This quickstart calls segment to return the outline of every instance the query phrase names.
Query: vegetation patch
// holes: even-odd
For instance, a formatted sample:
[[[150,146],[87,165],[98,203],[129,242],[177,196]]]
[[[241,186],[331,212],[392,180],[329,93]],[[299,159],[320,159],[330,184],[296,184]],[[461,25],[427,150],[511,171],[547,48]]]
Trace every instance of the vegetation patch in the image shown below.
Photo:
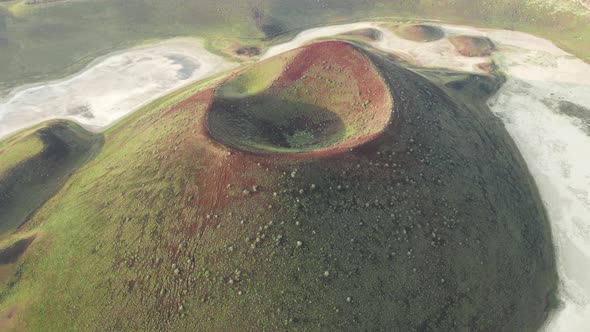
[[[279,56],[265,61],[263,65],[256,65],[250,70],[240,73],[236,77],[226,84],[217,89],[217,95],[223,98],[231,98],[233,99],[256,95],[268,88],[281,74],[284,66],[289,60],[289,56]]]

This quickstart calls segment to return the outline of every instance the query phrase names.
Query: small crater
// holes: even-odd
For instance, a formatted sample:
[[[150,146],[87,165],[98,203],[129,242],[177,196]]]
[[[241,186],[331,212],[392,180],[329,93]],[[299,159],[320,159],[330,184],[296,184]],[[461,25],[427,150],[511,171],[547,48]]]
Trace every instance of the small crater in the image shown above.
[[[471,57],[482,57],[491,55],[494,50],[495,52],[495,46],[493,42],[487,37],[470,36],[453,36],[449,37],[449,41],[453,44],[459,53],[464,56]]]
[[[80,105],[71,108],[67,110],[66,115],[69,116],[80,116],[86,119],[92,119],[95,117],[93,113],[92,114],[91,109],[89,105]]]
[[[251,57],[259,56],[261,52],[259,48],[258,47],[250,46],[245,46],[238,48],[235,52],[236,54],[240,56]]]
[[[342,34],[342,36],[349,37],[354,37],[368,40],[369,41],[376,41],[380,39],[381,39],[381,32],[378,30],[370,28],[365,29],[356,30],[348,32]]]
[[[406,25],[398,26],[395,32],[397,35],[405,39],[418,42],[431,42],[436,41],[442,39],[445,35],[444,31],[437,27],[429,25],[415,24],[417,25]]]

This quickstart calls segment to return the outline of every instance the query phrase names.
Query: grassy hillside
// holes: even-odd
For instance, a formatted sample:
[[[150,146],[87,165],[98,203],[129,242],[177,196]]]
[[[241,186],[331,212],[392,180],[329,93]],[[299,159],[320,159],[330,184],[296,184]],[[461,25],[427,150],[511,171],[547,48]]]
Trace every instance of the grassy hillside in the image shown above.
[[[62,77],[79,70],[100,55],[119,49],[123,49],[152,40],[182,36],[192,36],[196,35],[212,39],[218,36],[234,36],[245,35],[259,37],[264,36],[251,21],[247,1],[199,1],[177,0],[172,1],[136,0],[103,0],[93,1],[75,0],[39,5],[25,5],[24,0],[20,0],[16,5],[0,4],[0,63],[0,90],[27,83]]]
[[[16,134],[0,143],[0,238],[5,237],[24,222],[48,199],[63,185],[71,174],[88,160],[98,149],[101,141],[100,136],[89,133],[74,123],[63,121],[53,121]]]
[[[247,0],[243,1],[181,0],[160,1],[150,0],[75,0],[37,5],[26,5],[24,0],[8,3],[0,3],[0,70],[0,93],[6,93],[10,89],[22,84],[62,77],[79,70],[94,58],[116,49],[123,49],[149,40],[188,35],[201,36],[217,47],[239,49],[239,45],[265,46],[249,38],[262,38],[330,22],[393,16],[398,20],[409,19],[433,19],[491,27],[523,30],[551,39],[560,46],[587,60],[590,60],[590,16],[589,11],[580,5],[559,6],[559,0],[549,4],[539,1],[505,0],[499,1],[477,0],[452,0],[448,1],[428,0],[366,0],[362,1],[350,0]]]
[[[535,331],[551,307],[556,281],[550,235],[544,210],[524,164],[505,130],[485,107],[485,101],[500,85],[502,78],[406,68],[391,58],[339,43],[322,43],[296,50],[273,82],[253,91],[270,99],[303,98],[321,105],[331,99],[345,98],[347,103],[357,99],[354,82],[381,81],[392,103],[384,103],[393,119],[368,140],[357,141],[338,153],[326,153],[323,146],[309,146],[315,153],[253,151],[233,146],[209,131],[208,118],[232,81],[257,86],[257,80],[240,80],[240,72],[226,80],[199,83],[150,104],[106,132],[101,152],[84,167],[21,228],[20,238],[35,235],[0,294],[1,317],[17,328],[35,331],[74,330],[267,330],[271,329],[412,330],[504,330]],[[373,114],[372,101],[347,113],[332,109],[344,126],[354,125],[355,113]],[[338,54],[341,59],[364,59],[344,68],[326,61]],[[251,96],[229,96],[247,114]],[[371,87],[371,92],[360,90],[360,97],[378,92]],[[296,61],[310,55],[315,61]],[[350,83],[337,80],[348,75]]]

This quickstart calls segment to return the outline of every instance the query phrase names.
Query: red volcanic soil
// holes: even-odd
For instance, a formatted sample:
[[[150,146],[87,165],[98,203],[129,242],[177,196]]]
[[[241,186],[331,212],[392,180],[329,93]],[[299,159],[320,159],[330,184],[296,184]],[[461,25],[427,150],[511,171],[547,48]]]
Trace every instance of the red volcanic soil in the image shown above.
[[[491,40],[487,37],[465,36],[453,36],[449,38],[450,42],[454,45],[457,50],[461,55],[471,57],[478,57],[489,56],[495,50],[495,46]]]

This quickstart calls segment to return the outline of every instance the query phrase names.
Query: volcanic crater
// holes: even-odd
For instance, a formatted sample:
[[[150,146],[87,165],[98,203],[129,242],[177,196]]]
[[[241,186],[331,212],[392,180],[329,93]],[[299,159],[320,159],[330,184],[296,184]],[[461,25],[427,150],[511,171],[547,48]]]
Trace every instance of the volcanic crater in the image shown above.
[[[319,153],[331,153],[348,149],[364,144],[379,135],[389,124],[392,117],[393,99],[380,74],[361,50],[350,44],[338,41],[328,41],[306,46],[257,64],[234,76],[218,88],[207,117],[207,127],[212,138],[230,147],[248,152],[278,154]],[[275,70],[280,65],[283,70]]]

